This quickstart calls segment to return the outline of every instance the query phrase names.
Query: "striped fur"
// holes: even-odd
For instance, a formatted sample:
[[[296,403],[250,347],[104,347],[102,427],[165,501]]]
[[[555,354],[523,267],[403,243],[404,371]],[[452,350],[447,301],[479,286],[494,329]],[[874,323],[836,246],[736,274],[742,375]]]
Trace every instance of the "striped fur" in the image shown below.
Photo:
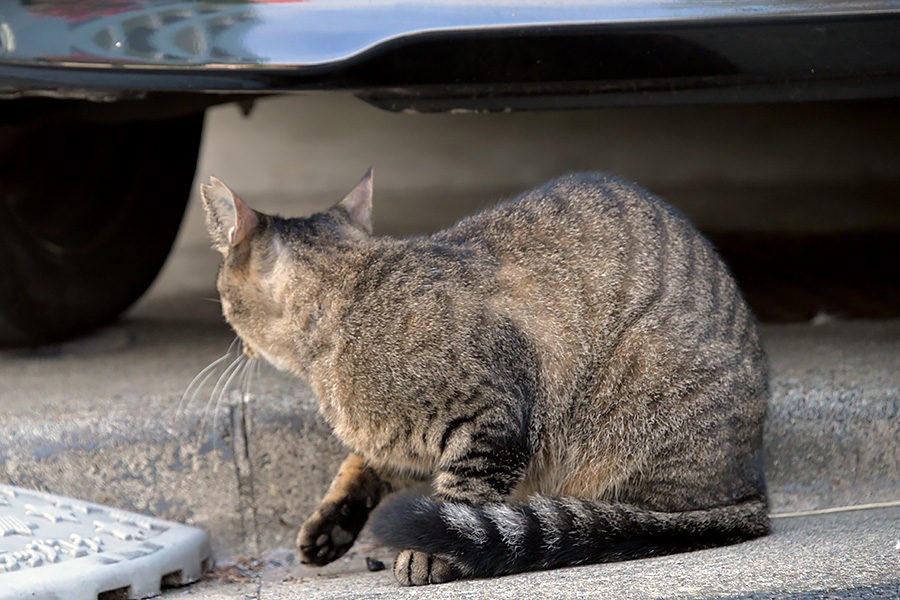
[[[225,315],[249,351],[310,382],[325,418],[352,451],[318,510],[303,526],[297,539],[302,560],[321,565],[343,555],[381,498],[418,481],[430,484],[434,497],[403,496],[387,503],[374,520],[376,533],[401,551],[393,569],[400,583],[415,584],[657,554],[732,542],[766,533],[766,494],[762,464],[762,430],[768,394],[767,368],[754,319],[730,274],[709,243],[678,212],[648,192],[611,176],[583,174],[568,176],[472,216],[433,236],[404,239],[371,236],[371,176],[332,209],[307,218],[287,219],[254,212],[220,182],[203,187],[210,232],[225,261],[217,279]]]
[[[674,513],[645,510],[623,504],[573,498],[551,498],[535,496],[519,504],[500,503],[477,506],[442,501],[428,496],[406,495],[389,502],[375,513],[371,527],[380,541],[395,547],[412,549],[444,559],[460,576],[485,577],[566,566],[632,559],[730,544],[764,535],[768,532],[767,504],[762,500],[722,507]]]

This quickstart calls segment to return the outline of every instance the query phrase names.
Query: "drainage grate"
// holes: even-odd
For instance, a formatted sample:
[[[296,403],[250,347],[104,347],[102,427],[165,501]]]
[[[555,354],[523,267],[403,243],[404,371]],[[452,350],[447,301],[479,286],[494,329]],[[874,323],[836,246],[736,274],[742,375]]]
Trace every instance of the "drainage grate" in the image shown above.
[[[160,593],[162,587],[186,584],[199,579],[210,558],[209,540],[206,533],[198,529],[150,517],[64,497],[0,484],[0,600],[93,600],[146,598]]]

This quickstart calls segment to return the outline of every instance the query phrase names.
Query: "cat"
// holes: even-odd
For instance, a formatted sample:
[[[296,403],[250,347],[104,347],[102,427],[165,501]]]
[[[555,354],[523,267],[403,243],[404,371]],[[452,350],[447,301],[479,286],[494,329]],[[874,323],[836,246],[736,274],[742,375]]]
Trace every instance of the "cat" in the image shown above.
[[[657,555],[728,544],[765,535],[770,528],[762,456],[762,432],[768,396],[767,366],[753,315],[716,251],[680,213],[649,192],[615,177],[596,174],[571,174],[469,217],[435,235],[402,239],[372,236],[372,171],[339,204],[307,218],[287,219],[255,212],[216,177],[201,187],[210,235],[224,259],[217,281],[224,315],[244,343],[245,352],[307,380],[318,397],[320,411],[350,451],[316,512],[300,527],[298,548],[303,562],[321,566],[346,553],[369,518],[376,540],[399,550],[393,571],[400,584],[415,585]],[[431,485],[426,491],[394,494],[419,482]]]

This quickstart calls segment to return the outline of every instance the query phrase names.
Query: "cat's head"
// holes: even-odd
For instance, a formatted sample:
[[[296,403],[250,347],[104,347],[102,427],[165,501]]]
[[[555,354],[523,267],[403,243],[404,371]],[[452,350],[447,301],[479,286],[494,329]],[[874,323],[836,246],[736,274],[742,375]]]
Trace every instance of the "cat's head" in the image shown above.
[[[372,175],[371,169],[349,195],[327,211],[304,218],[287,219],[258,212],[251,208],[219,179],[212,177],[210,184],[201,184],[201,193],[206,211],[206,223],[215,248],[224,256],[217,282],[224,316],[243,340],[245,351],[252,356],[260,356],[279,367],[290,368],[288,355],[297,350],[285,346],[285,340],[310,326],[310,320],[315,318],[315,303],[326,273],[331,270],[328,261],[342,250],[367,239],[371,235]]]

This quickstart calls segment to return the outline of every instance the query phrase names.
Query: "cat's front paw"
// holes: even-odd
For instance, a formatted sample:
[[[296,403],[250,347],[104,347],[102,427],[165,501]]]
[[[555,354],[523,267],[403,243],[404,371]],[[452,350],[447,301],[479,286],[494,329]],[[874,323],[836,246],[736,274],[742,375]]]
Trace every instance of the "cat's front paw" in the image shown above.
[[[301,562],[318,566],[326,565],[343,555],[353,544],[359,531],[349,531],[342,526],[346,522],[341,517],[341,510],[336,506],[337,510],[330,511],[320,508],[303,524],[297,538],[297,544]]]
[[[407,586],[432,584],[448,582],[460,578],[461,574],[456,568],[446,561],[431,554],[413,550],[405,550],[400,553],[394,563],[394,574],[399,584]]]

